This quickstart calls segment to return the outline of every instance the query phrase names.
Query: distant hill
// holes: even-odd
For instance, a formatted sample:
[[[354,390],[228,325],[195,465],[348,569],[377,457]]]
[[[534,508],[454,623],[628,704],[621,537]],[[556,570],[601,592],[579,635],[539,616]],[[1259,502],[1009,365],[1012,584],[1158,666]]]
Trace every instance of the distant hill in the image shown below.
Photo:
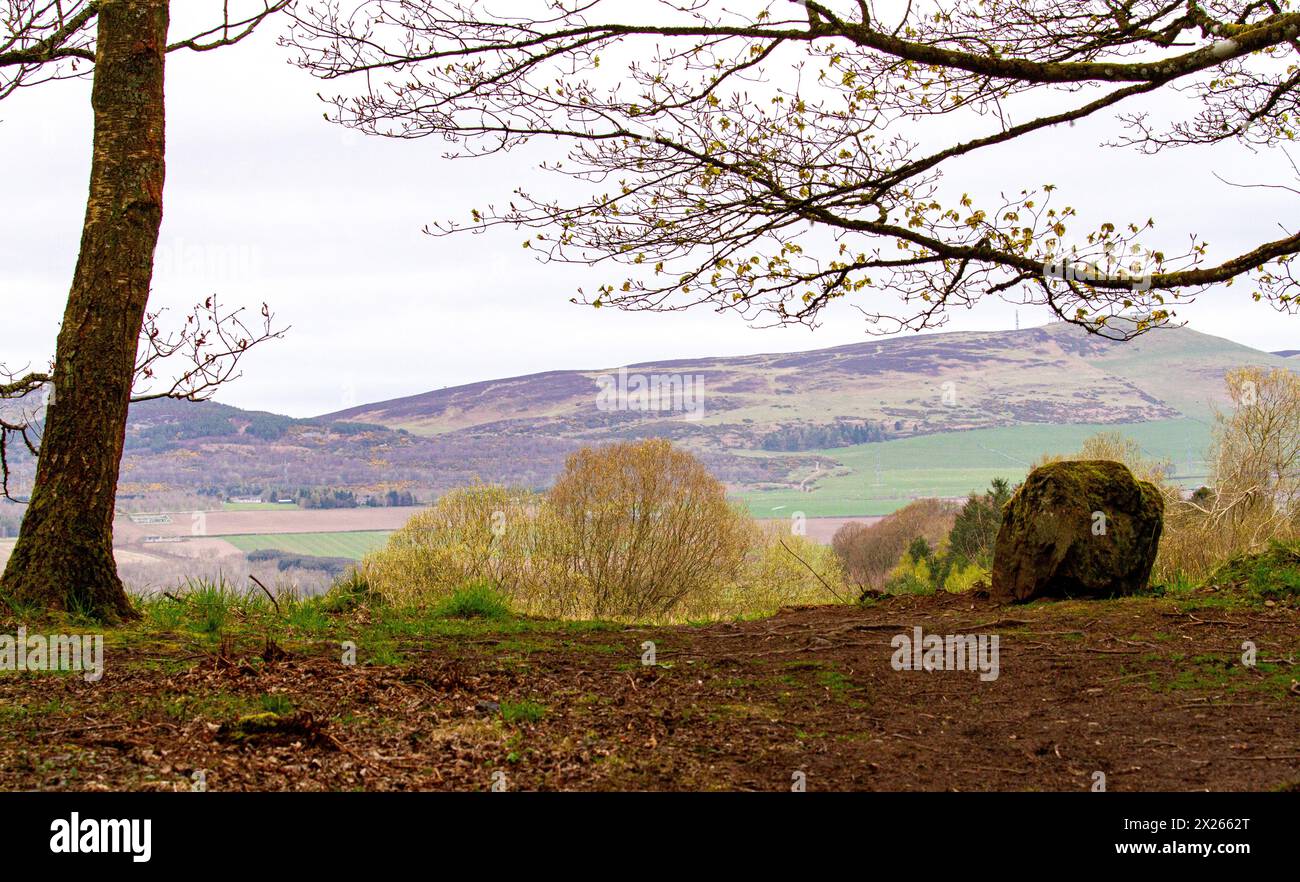
[[[627,376],[698,379],[704,391],[701,418],[687,419],[682,407],[662,414],[600,408],[601,379],[619,381],[617,369],[550,372],[471,384],[347,409],[318,418],[331,421],[363,421],[430,437],[468,431],[521,432],[590,441],[655,433],[725,449],[762,449],[765,437],[792,428],[870,422],[894,438],[1014,424],[1127,423],[1210,415],[1213,405],[1224,402],[1223,371],[1239,364],[1283,365],[1284,358],[1184,328],[1157,330],[1126,344],[1091,336],[1064,322],[1033,329],[979,333],[945,333],[876,340],[810,352],[645,363],[626,367]]]
[[[131,407],[122,485],[134,492],[164,489],[219,491],[259,486],[416,489],[423,498],[477,480],[544,488],[557,474],[567,454],[583,445],[661,435],[698,452],[718,475],[758,508],[802,507],[827,514],[861,514],[891,509],[916,492],[963,495],[996,473],[1017,477],[1045,449],[1064,449],[1098,427],[1112,426],[1141,437],[1154,455],[1168,456],[1189,481],[1197,481],[1213,408],[1226,403],[1222,374],[1238,365],[1293,366],[1288,359],[1184,328],[1155,331],[1128,343],[1110,342],[1063,323],[1016,331],[933,334],[882,339],[808,352],[654,362],[600,370],[565,370],[473,383],[302,419],[216,404],[155,401]],[[666,409],[645,411],[647,400]]]

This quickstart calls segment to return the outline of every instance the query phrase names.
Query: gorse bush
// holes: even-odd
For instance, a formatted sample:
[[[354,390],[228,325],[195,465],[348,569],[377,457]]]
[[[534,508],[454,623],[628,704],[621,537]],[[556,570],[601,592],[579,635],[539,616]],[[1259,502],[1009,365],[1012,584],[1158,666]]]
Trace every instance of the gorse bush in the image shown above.
[[[470,487],[450,493],[394,534],[386,547],[368,557],[362,566],[368,585],[395,603],[445,604],[463,586],[474,584],[490,590],[515,611],[538,616],[663,621],[770,612],[785,604],[833,602],[849,596],[833,554],[801,538],[762,527],[726,498],[725,488],[696,458],[660,439],[581,450],[571,456],[553,488],[544,495],[492,486]]]
[[[942,584],[943,590],[952,593],[961,593],[972,590],[977,584],[988,585],[990,580],[990,571],[978,563],[966,562],[957,562],[947,573]]]
[[[909,554],[905,554],[888,575],[885,584],[885,591],[894,594],[924,594],[933,593],[936,589],[933,580],[933,574],[929,559],[925,558],[916,558]]]
[[[909,549],[887,576],[884,589],[886,593],[899,594],[927,594],[943,591],[951,593],[962,593],[970,590],[980,583],[988,584],[989,570],[980,564],[973,562],[953,553],[946,542],[937,550],[922,549],[918,546]]]

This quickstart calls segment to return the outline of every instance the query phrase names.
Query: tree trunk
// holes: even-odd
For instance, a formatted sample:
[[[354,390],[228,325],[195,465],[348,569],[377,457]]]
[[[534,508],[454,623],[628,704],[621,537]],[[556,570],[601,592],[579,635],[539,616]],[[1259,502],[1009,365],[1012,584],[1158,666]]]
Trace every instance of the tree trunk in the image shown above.
[[[94,144],[88,200],[78,260],[57,344],[52,400],[48,408],[31,500],[0,586],[16,606],[84,613],[108,621],[135,617],[112,557],[112,523],[138,340],[149,294],[155,249],[161,224],[164,175],[164,66],[169,0],[104,0],[100,5],[93,86]]]

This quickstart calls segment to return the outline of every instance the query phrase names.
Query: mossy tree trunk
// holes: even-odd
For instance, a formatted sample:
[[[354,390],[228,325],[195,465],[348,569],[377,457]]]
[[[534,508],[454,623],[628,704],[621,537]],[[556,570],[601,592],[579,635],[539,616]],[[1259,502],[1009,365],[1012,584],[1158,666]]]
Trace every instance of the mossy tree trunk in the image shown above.
[[[4,594],[19,605],[87,613],[107,621],[135,617],[112,556],[112,521],[139,335],[147,303],[162,212],[164,173],[164,64],[169,12],[167,0],[103,0],[100,4],[93,86],[94,142],[89,193],[80,251],[57,345],[52,400],[48,407],[33,491],[17,542],[0,583]]]

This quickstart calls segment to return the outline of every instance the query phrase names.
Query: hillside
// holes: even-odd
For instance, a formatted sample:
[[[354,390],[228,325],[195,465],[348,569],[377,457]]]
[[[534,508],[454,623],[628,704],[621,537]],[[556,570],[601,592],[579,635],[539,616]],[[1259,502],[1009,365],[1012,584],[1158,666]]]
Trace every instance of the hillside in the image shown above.
[[[487,444],[498,438],[563,439],[575,444],[662,434],[728,465],[720,474],[760,513],[794,510],[831,515],[882,513],[917,494],[963,495],[997,476],[1018,478],[1041,452],[1070,450],[1089,434],[1109,427],[1139,439],[1150,455],[1170,459],[1177,477],[1189,484],[1205,478],[1204,454],[1214,409],[1227,404],[1222,375],[1239,365],[1290,366],[1289,359],[1185,328],[1161,329],[1125,343],[1088,335],[1073,326],[1060,323],[1017,331],[936,334],[876,340],[811,352],[643,363],[620,369],[551,372],[455,387],[332,413],[322,419],[380,424],[457,446],[471,437]],[[602,407],[601,390],[633,388],[639,376],[643,388],[676,380],[697,394],[669,403],[685,405],[662,412]],[[737,458],[765,461],[769,466],[758,481],[731,468]],[[629,405],[645,402],[632,391]]]
[[[657,423],[655,431],[730,449],[760,449],[771,434],[794,425],[828,425],[849,420],[877,422],[890,438],[1020,424],[1125,423],[1209,416],[1212,404],[1223,402],[1222,372],[1239,364],[1283,365],[1287,359],[1184,328],[1160,330],[1124,344],[1091,336],[1063,323],[1018,331],[936,334],[877,340],[811,352],[643,363],[626,367],[626,377],[671,378],[697,382],[703,390],[702,408],[680,407],[661,414],[600,408],[601,378],[620,384],[619,369],[551,372],[472,384],[361,406],[326,415],[324,420],[369,422],[430,437],[469,430],[541,433],[586,440],[642,434]]]
[[[1203,478],[1212,409],[1226,402],[1222,373],[1237,365],[1291,366],[1295,361],[1184,328],[1160,330],[1124,344],[1093,337],[1063,323],[1016,331],[936,334],[880,339],[811,352],[653,362],[620,369],[556,371],[458,386],[305,419],[248,411],[216,403],[151,402],[132,407],[121,486],[128,510],[133,496],[146,507],[164,494],[257,492],[258,488],[339,487],[367,493],[412,489],[420,499],[478,480],[544,488],[553,479],[567,454],[583,444],[665,435],[700,454],[712,469],[760,514],[856,515],[885,513],[915,495],[961,496],[999,475],[1018,479],[1033,459],[1047,450],[1069,451],[1085,436],[1108,426],[1137,438],[1151,455],[1170,458],[1178,478],[1189,484]]]

